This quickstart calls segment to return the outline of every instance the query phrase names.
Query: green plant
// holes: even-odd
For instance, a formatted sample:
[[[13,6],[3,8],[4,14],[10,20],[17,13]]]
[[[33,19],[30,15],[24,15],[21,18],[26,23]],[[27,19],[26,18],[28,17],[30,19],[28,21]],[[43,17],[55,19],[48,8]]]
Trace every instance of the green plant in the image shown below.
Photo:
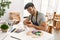
[[[4,0],[0,0],[0,17],[4,15],[6,8],[6,7],[9,8],[9,6],[11,2],[12,1]]]
[[[10,27],[6,24],[2,24],[1,27],[1,29],[5,30],[9,28]]]

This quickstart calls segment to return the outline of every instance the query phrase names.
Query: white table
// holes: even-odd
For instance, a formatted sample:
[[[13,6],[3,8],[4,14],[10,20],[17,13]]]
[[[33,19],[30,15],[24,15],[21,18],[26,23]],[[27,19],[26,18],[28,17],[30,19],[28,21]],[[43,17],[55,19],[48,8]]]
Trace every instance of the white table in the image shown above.
[[[26,33],[29,29],[29,28],[24,31],[20,33],[9,33],[11,32],[4,33],[0,32],[0,40],[18,40],[10,37],[13,36],[18,38],[22,40],[53,40],[53,35],[43,31],[42,30],[43,34],[41,37],[37,38],[32,38],[31,36],[27,36]],[[22,24],[17,24],[19,25],[14,25],[13,27],[21,26],[23,29],[22,25],[23,26]]]

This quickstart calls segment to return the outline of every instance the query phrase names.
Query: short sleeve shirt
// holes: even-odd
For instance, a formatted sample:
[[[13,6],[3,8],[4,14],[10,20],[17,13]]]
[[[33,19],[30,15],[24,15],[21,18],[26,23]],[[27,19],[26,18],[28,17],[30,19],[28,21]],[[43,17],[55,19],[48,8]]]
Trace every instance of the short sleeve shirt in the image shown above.
[[[42,22],[46,22],[46,20],[44,19],[46,19],[44,14],[39,12],[38,13],[37,18],[37,22],[40,26]],[[33,16],[32,15],[28,15],[30,16],[28,17],[30,21],[32,19],[33,22],[36,22],[36,16],[31,17]]]

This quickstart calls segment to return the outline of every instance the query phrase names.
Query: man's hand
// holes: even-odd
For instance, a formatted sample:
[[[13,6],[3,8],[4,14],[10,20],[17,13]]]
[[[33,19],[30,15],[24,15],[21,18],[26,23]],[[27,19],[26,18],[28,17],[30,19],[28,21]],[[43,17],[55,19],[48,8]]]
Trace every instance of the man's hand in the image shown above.
[[[31,22],[26,22],[27,24],[31,24]]]
[[[35,26],[31,23],[26,25],[29,27],[31,27]]]

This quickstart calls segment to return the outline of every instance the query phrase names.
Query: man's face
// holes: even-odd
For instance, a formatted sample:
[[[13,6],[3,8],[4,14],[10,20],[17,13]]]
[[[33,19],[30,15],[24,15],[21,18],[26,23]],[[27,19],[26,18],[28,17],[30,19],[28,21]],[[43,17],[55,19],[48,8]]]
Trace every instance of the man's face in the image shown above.
[[[30,7],[26,10],[31,14],[35,13],[34,12],[34,8],[32,7]]]

